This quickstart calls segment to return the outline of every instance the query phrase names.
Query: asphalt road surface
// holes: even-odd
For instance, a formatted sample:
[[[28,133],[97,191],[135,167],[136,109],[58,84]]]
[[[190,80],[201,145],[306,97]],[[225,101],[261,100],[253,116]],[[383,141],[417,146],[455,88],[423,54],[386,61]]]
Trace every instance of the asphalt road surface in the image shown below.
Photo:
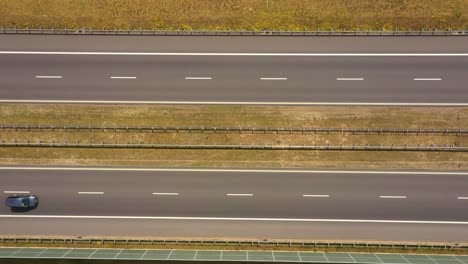
[[[0,35],[0,101],[40,100],[45,101],[71,101],[207,103],[364,104],[425,104],[468,105],[468,94],[466,70],[468,63],[468,38],[460,37],[436,38],[402,37],[363,38],[343,37],[306,38],[212,37],[207,38],[171,37],[101,37],[79,36],[30,36]],[[40,54],[20,53],[37,50]],[[395,57],[395,53],[407,55]],[[92,52],[84,54],[78,52]]]
[[[468,236],[468,174],[396,172],[392,173],[340,172],[313,172],[203,171],[189,170],[185,171],[85,170],[11,170],[2,168],[0,174],[2,199],[13,193],[30,193],[39,196],[39,207],[25,212],[16,212],[3,205],[0,209],[0,233],[22,235],[89,235],[193,237],[214,237],[306,239],[457,241],[465,241]]]

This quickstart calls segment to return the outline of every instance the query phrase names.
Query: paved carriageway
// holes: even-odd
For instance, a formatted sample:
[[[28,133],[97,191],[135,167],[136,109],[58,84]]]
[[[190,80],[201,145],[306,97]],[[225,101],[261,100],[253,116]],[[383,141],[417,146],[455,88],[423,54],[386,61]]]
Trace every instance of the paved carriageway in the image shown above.
[[[468,173],[392,172],[388,173],[370,172],[321,172],[243,171],[151,170],[145,171],[109,169],[102,170],[34,169],[4,169],[0,170],[2,198],[12,193],[35,193],[40,199],[39,207],[28,212],[18,213],[12,212],[6,207],[0,208],[0,222],[14,221],[24,223],[19,229],[6,225],[0,229],[0,233],[45,234],[49,231],[53,234],[73,234],[80,232],[107,232],[112,226],[118,235],[138,235],[151,233],[169,236],[192,234],[196,237],[208,234],[248,237],[273,237],[298,238],[313,233],[309,239],[316,237],[332,239],[340,235],[358,238],[377,237],[402,238],[416,232],[423,232],[419,239],[433,239],[453,235],[450,240],[466,240],[468,219]],[[408,233],[394,233],[394,228],[401,227],[413,230]],[[343,233],[330,232],[331,228],[344,229]],[[34,222],[36,226],[25,227],[27,222]],[[65,229],[67,224],[75,224],[73,229]],[[353,234],[360,230],[364,233],[360,235]],[[203,230],[203,223],[210,225]],[[321,231],[313,232],[318,226]],[[184,226],[184,231],[176,226]],[[223,226],[225,231],[217,230]]]

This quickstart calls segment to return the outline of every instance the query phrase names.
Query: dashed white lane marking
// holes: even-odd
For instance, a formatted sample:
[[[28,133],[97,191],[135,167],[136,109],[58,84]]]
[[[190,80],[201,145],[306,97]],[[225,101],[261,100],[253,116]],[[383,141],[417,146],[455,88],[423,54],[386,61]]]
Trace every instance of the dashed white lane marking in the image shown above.
[[[305,194],[303,195],[302,196],[302,197],[306,197],[317,198],[328,198],[331,196],[329,195],[317,195]]]
[[[462,200],[468,200],[468,197],[457,197],[457,199]]]
[[[379,198],[384,199],[405,199],[408,197],[406,196],[379,196]]]
[[[461,175],[468,176],[468,172],[460,172],[428,171],[394,171],[350,170],[302,170],[260,169],[203,169],[189,168],[185,169],[157,168],[128,168],[94,167],[14,167],[0,166],[0,170],[28,170],[49,171],[47,170],[56,171],[131,171],[154,172],[227,172],[250,173],[297,173],[302,174],[306,173],[317,174],[365,174],[388,175],[402,174],[411,175]]]
[[[5,194],[28,194],[31,192],[29,191],[4,191]]]
[[[50,76],[38,75],[40,76],[35,76],[35,78],[40,79],[62,79],[62,76]]]
[[[213,78],[211,77],[185,77],[186,80],[210,80]]]
[[[336,78],[336,80],[341,81],[362,81],[365,79],[363,78]]]
[[[232,196],[247,197],[252,197],[253,195],[254,194],[240,193],[229,193],[225,195],[228,196]]]
[[[135,79],[138,77],[132,76],[112,76],[109,78],[114,79]]]
[[[449,106],[456,106],[461,107],[468,106],[468,103],[445,103],[441,102],[437,103],[418,103],[414,102],[402,103],[364,102],[273,102],[263,101],[265,102],[257,101],[258,102],[226,101],[222,102],[218,101],[143,101],[145,100],[138,101],[116,100],[44,100],[22,99],[0,99],[0,103],[37,103],[58,104],[62,103],[71,104],[155,104],[168,105],[172,104],[177,105],[269,105],[292,106],[436,106],[440,107]]]
[[[441,78],[415,78],[412,80],[419,81],[440,81],[443,79]]]
[[[341,57],[359,57],[363,56],[368,57],[467,57],[468,53],[208,53],[191,53],[157,52],[158,53],[150,52],[95,52],[63,51],[0,51],[0,54],[19,55],[109,55],[132,56],[278,56],[307,57],[320,57],[324,56]]]
[[[160,193],[156,192],[151,194],[154,194],[152,195],[167,196],[176,196],[180,194],[178,193]]]
[[[287,80],[287,78],[283,77],[264,77],[260,78],[260,80]]]
[[[146,220],[197,220],[220,221],[254,221],[277,222],[324,222],[347,223],[378,223],[401,224],[434,224],[457,225],[468,225],[468,221],[437,221],[415,220],[393,220],[361,219],[318,219],[296,218],[239,218],[217,217],[187,217],[165,216],[106,216],[84,215],[33,215],[12,214],[8,215],[0,215],[0,218],[27,218],[72,219],[103,219]]]
[[[105,193],[103,192],[78,192],[78,194],[85,194],[98,195],[102,195]]]

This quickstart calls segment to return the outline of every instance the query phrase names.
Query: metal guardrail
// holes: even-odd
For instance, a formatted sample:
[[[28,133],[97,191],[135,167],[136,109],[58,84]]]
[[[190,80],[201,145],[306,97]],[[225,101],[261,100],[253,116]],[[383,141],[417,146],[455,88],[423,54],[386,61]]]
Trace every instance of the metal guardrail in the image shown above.
[[[272,241],[250,240],[241,240],[237,241],[231,240],[163,240],[141,239],[97,239],[93,238],[88,239],[76,238],[26,238],[0,237],[0,244],[88,244],[95,244],[134,245],[144,245],[185,246],[239,246],[262,247],[280,247],[319,248],[365,248],[388,249],[432,249],[455,250],[468,250],[468,245],[450,244],[424,244],[394,243],[350,243],[328,242],[309,242],[287,241]]]
[[[0,131],[24,131],[33,132],[37,131],[42,132],[54,131],[69,132],[133,132],[164,133],[236,133],[240,134],[244,133],[257,134],[287,134],[334,133],[371,134],[404,134],[402,135],[413,134],[417,135],[424,134],[459,135],[468,134],[468,129],[412,129],[390,128],[371,129],[357,128],[277,128],[233,127],[178,127],[144,126],[89,126],[67,125],[63,126],[51,125],[0,125]]]
[[[216,30],[212,31],[198,30],[166,30],[144,29],[136,30],[132,29],[124,30],[94,29],[90,28],[74,29],[49,29],[9,28],[0,27],[0,34],[22,34],[45,35],[120,35],[143,36],[468,36],[468,29],[458,30],[436,30],[404,31],[324,31],[320,30],[316,31],[276,31],[272,30],[258,31],[246,31]]]
[[[0,147],[17,148],[17,147],[40,148],[89,148],[104,149],[108,148],[113,149],[181,149],[190,150],[263,150],[314,151],[408,151],[431,152],[468,152],[468,147],[462,146],[411,146],[399,146],[393,145],[389,146],[375,145],[351,145],[347,146],[339,145],[252,145],[229,145],[205,144],[192,145],[188,144],[184,145],[178,144],[161,144],[139,143],[107,143],[109,142],[95,143],[91,142],[85,143],[78,142],[74,143],[64,142],[10,142],[0,141]]]

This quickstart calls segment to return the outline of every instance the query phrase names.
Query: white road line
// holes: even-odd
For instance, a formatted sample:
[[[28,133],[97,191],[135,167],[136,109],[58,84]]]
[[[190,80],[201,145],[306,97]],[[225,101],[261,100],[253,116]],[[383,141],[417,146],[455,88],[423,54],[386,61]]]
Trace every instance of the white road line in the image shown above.
[[[391,175],[395,174],[418,175],[463,175],[468,176],[468,172],[458,172],[428,171],[383,171],[361,170],[286,170],[276,169],[278,170],[270,169],[271,170],[263,169],[203,169],[182,169],[160,168],[122,168],[100,167],[12,167],[2,166],[0,170],[22,170],[65,171],[130,171],[163,172],[227,172],[250,173],[298,173],[302,174],[306,173],[321,174],[378,174]]]
[[[109,78],[114,79],[135,79],[138,77],[132,76],[112,76]]]
[[[225,195],[228,196],[233,196],[248,197],[252,197],[253,195],[254,194],[240,193],[229,193]]]
[[[4,191],[5,194],[28,194],[31,192],[29,191]]]
[[[405,199],[408,197],[406,196],[379,196],[379,198],[384,199]]]
[[[78,192],[78,194],[85,194],[98,195],[102,195],[105,193],[103,192]]]
[[[281,56],[304,57],[320,57],[324,56],[341,57],[359,57],[363,56],[372,57],[464,57],[468,56],[468,53],[209,53],[202,53],[196,52],[188,53],[160,52],[94,52],[64,51],[0,51],[0,54],[15,55],[109,55],[132,56]]]
[[[155,192],[157,193],[152,193],[153,195],[166,196],[176,196],[180,194],[178,193],[159,193]]]
[[[62,79],[62,76],[35,76],[35,78],[40,79]]]
[[[287,78],[281,77],[276,78],[274,77],[263,77],[259,79],[262,80],[287,80]]]
[[[441,78],[414,78],[415,81],[440,81],[443,79]]]
[[[303,195],[302,196],[302,197],[306,197],[317,198],[328,198],[331,196],[327,195],[315,195],[305,194]]]
[[[213,78],[211,77],[185,77],[186,80],[210,80]]]
[[[58,104],[62,103],[69,104],[146,104],[177,105],[270,105],[293,106],[436,106],[440,107],[451,106],[465,107],[468,106],[468,102],[464,103],[445,103],[441,102],[435,103],[417,103],[413,102],[403,103],[394,103],[372,102],[266,102],[268,101],[260,102],[231,102],[227,101],[223,102],[207,101],[142,101],[112,100],[44,100],[22,99],[0,99],[0,103],[37,103]]]
[[[72,219],[104,219],[145,220],[199,220],[222,221],[254,221],[277,222],[319,222],[352,223],[379,223],[402,224],[435,224],[458,225],[468,225],[468,221],[437,221],[415,220],[398,220],[354,219],[318,219],[296,218],[245,218],[215,217],[186,217],[164,216],[106,216],[84,215],[33,215],[12,214],[8,215],[0,215],[0,218],[27,218]]]
[[[336,78],[336,80],[341,81],[362,81],[365,79],[363,78]]]
[[[468,197],[457,197],[457,199],[462,200],[468,200]]]

